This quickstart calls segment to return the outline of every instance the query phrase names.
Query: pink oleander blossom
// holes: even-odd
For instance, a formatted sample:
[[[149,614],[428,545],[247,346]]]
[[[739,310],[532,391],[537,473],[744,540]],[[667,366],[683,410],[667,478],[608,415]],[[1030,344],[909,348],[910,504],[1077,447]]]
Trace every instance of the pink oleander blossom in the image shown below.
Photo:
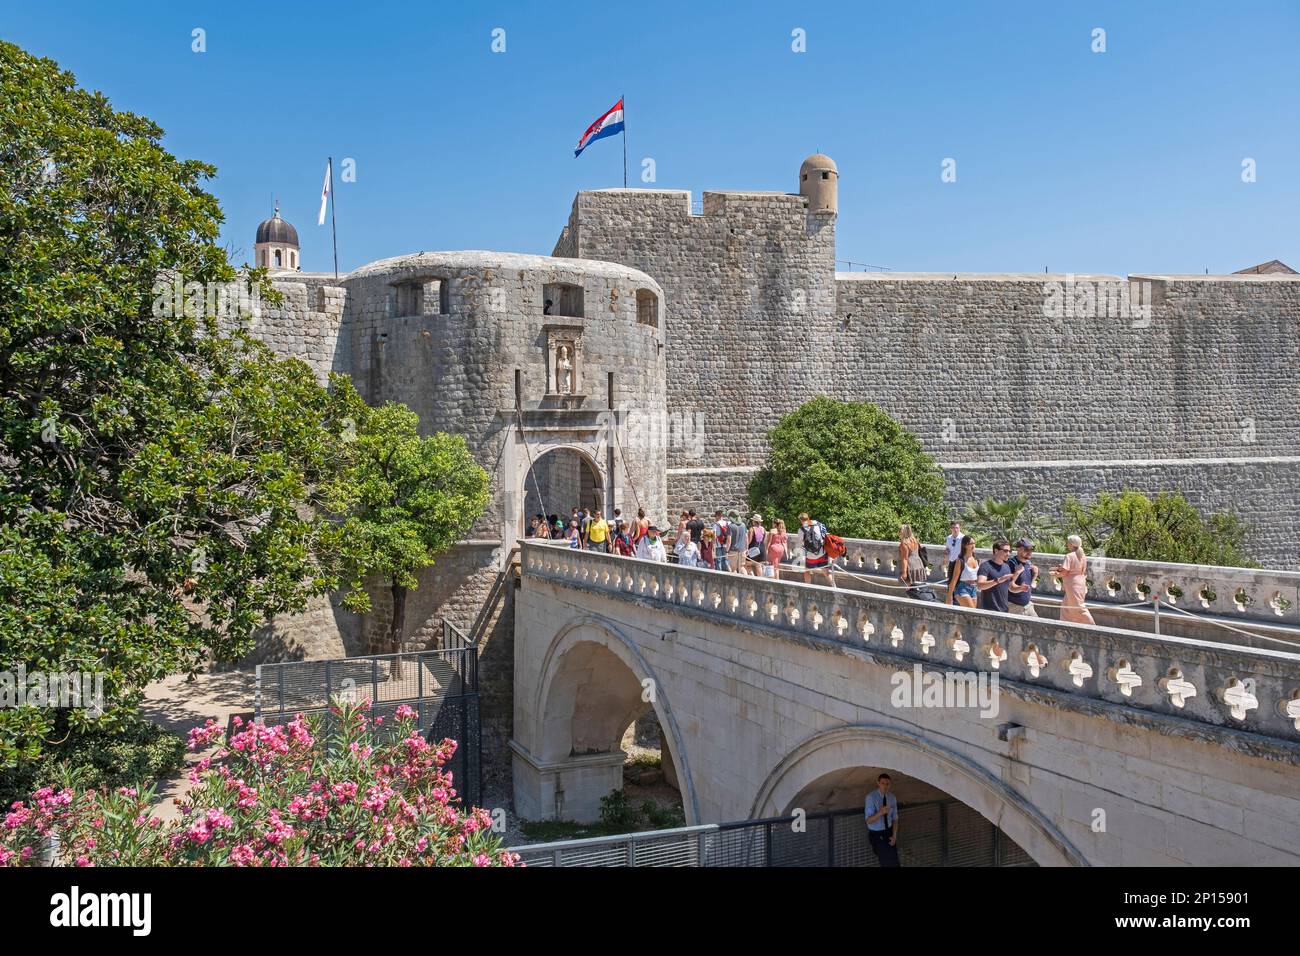
[[[31,865],[52,851],[57,865],[104,866],[427,866],[431,865],[516,866],[519,858],[500,850],[487,810],[461,807],[446,763],[456,751],[455,741],[427,742],[414,726],[415,712],[405,705],[396,711],[394,734],[376,735],[382,721],[369,715],[369,702],[361,706],[334,705],[332,721],[298,717],[281,726],[233,721],[229,740],[213,720],[190,733],[190,747],[206,752],[189,771],[193,785],[179,805],[179,818],[164,821],[155,815],[154,791],[124,787],[105,792],[41,789],[0,815],[0,866]]]

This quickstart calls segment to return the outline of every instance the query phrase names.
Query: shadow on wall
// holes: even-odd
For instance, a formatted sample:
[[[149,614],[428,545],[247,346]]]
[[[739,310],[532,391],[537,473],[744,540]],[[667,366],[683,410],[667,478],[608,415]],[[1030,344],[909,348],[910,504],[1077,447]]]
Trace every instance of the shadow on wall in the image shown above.
[[[243,669],[265,663],[340,658],[362,653],[362,617],[342,606],[343,592],[339,591],[311,599],[304,613],[295,615],[277,615],[273,622],[255,632],[255,647],[249,654],[234,663],[216,663],[212,670]]]

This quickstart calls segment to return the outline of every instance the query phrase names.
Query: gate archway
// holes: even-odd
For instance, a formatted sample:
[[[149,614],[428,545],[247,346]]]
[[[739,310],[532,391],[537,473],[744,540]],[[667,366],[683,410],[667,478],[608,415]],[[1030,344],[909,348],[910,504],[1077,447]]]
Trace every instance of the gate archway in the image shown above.
[[[524,478],[521,498],[523,505],[520,527],[526,531],[532,517],[538,514],[559,515],[566,523],[573,507],[590,508],[593,514],[605,514],[605,479],[596,463],[587,453],[571,446],[560,446],[546,451],[534,459]]]

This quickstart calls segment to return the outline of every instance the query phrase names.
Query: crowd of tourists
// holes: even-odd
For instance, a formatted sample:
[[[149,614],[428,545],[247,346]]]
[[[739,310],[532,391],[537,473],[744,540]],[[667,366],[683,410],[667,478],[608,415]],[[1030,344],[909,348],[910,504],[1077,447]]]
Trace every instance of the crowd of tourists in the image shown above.
[[[800,524],[794,549],[785,521],[778,519],[765,523],[762,514],[754,513],[746,519],[736,510],[716,510],[710,521],[693,510],[682,511],[669,545],[664,530],[647,518],[644,509],[639,509],[635,518],[626,519],[616,507],[612,519],[575,507],[566,523],[556,515],[534,515],[530,522],[528,537],[565,538],[570,548],[639,557],[643,559],[757,576],[779,577],[782,566],[794,566],[797,555],[802,557],[803,580],[811,583],[814,576],[834,587],[833,563],[838,539],[828,533],[824,524],[803,513],[799,517]]]
[[[639,508],[636,517],[627,519],[617,507],[612,518],[575,506],[567,519],[539,514],[531,518],[528,537],[566,539],[568,547],[749,575],[780,578],[783,566],[801,570],[805,583],[815,578],[835,588],[834,560],[845,553],[842,539],[829,533],[823,522],[800,513],[798,530],[792,534],[780,518],[767,522],[757,512],[744,519],[738,511],[715,510],[710,521],[693,510],[682,511],[671,538]],[[1013,544],[1002,537],[994,541],[991,556],[981,561],[975,555],[975,541],[954,521],[945,542],[947,602],[970,608],[1037,617],[1032,598],[1039,581],[1040,569],[1033,561],[1035,543],[1024,536]],[[1046,572],[1062,583],[1061,621],[1095,623],[1084,602],[1087,590],[1087,559],[1078,535],[1068,537],[1065,559]],[[898,576],[908,595],[918,600],[940,601],[931,587],[929,554],[908,523],[900,526]]]

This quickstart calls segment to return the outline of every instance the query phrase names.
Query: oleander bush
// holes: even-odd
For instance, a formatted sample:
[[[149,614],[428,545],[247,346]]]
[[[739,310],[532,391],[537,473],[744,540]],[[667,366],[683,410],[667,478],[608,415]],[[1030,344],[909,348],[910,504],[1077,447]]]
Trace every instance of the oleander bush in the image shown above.
[[[45,859],[66,866],[513,866],[519,857],[501,850],[486,809],[461,809],[446,765],[457,745],[450,738],[431,745],[417,731],[410,708],[399,708],[397,733],[375,733],[383,718],[370,717],[365,706],[338,705],[327,720],[299,716],[286,725],[240,724],[229,740],[214,721],[190,733],[190,747],[198,752],[217,747],[195,765],[179,819],[165,822],[151,813],[153,790],[41,787],[28,800],[15,802],[0,824],[0,865],[32,865]]]

